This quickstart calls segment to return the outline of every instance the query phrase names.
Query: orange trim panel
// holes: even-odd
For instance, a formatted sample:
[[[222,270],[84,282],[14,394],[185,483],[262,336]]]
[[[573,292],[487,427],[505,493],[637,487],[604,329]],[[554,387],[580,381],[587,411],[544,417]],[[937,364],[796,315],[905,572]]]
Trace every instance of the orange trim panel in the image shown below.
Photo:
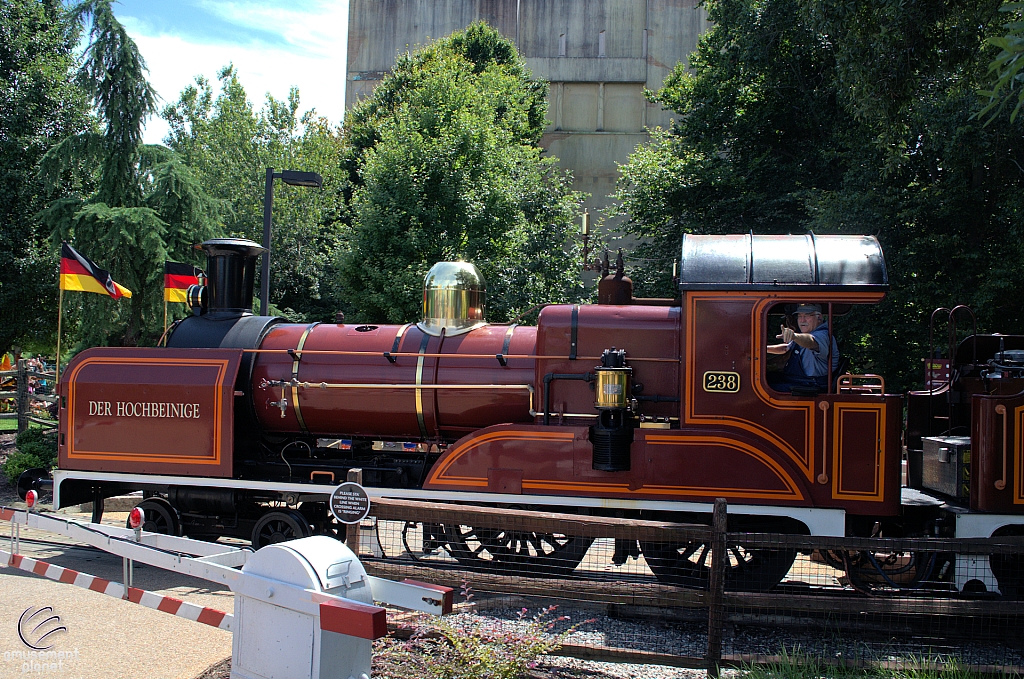
[[[76,392],[81,371],[88,366],[107,365],[162,367],[212,367],[218,370],[213,384],[203,386],[213,390],[213,411],[212,418],[213,428],[212,455],[186,455],[138,452],[120,452],[105,450],[80,450],[75,447],[76,438],[75,431],[68,432],[67,459],[90,460],[114,460],[128,462],[218,465],[222,464],[222,420],[224,407],[223,398],[225,383],[229,375],[234,373],[229,368],[232,361],[228,359],[179,358],[147,358],[120,356],[98,356],[85,358],[75,365],[66,380],[68,387],[68,420],[76,430],[80,423],[76,419]]]
[[[884,404],[837,403],[834,406],[833,427],[834,438],[833,455],[832,494],[834,499],[841,500],[875,501],[880,502],[884,500],[884,492],[885,472],[883,454],[885,442],[886,421]],[[844,451],[846,428],[853,425],[847,425],[847,416],[852,413],[873,413],[875,417],[875,432],[873,488],[869,490],[860,490],[848,487],[849,480],[843,478],[843,469],[844,455],[849,451]],[[862,424],[857,426],[857,440],[863,440],[867,435]],[[862,459],[857,461],[857,468],[864,468],[871,462]]]

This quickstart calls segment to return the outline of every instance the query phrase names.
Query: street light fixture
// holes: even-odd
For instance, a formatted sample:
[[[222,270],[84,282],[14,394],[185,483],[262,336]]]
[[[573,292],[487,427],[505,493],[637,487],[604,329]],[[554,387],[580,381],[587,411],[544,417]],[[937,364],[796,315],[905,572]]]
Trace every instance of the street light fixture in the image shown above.
[[[263,245],[264,250],[261,273],[260,315],[265,317],[268,313],[270,270],[271,238],[271,216],[273,197],[273,179],[281,179],[286,185],[321,188],[323,181],[321,176],[314,172],[306,172],[290,170],[285,170],[275,173],[274,168],[266,168],[266,183],[264,204]]]

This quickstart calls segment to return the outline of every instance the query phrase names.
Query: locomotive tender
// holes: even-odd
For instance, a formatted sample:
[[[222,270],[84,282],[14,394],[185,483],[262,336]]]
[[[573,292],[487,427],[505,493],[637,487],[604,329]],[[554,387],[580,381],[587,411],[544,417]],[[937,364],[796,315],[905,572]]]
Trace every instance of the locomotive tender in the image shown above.
[[[1024,522],[1024,373],[984,371],[985,364],[1024,348],[1024,337],[978,336],[969,362],[952,356],[954,375],[939,388],[908,395],[912,473],[930,436],[964,432],[970,436],[969,490],[957,498],[901,487],[903,397],[885,393],[884,380],[830,374],[826,392],[773,392],[765,377],[772,366],[765,348],[796,303],[821,303],[829,322],[855,305],[879,303],[889,287],[881,248],[873,236],[684,236],[677,299],[636,299],[620,267],[600,280],[598,305],[546,305],[535,326],[488,324],[482,278],[470,263],[441,263],[425,279],[423,321],[401,325],[293,323],[251,314],[255,262],[263,248],[241,239],[206,241],[208,283],[189,292],[194,314],[173,326],[165,348],[92,348],[74,357],[60,383],[59,469],[53,473],[54,507],[93,501],[98,521],[104,497],[142,489],[149,529],[207,537],[238,536],[262,544],[313,533],[339,534],[325,503],[350,468],[361,468],[371,495],[666,520],[707,521],[715,497],[730,501],[730,530],[840,536],[850,534],[981,536],[1017,531]],[[541,573],[570,573],[592,543],[573,536],[520,534],[461,526],[424,525],[422,550],[444,549],[465,565]],[[705,546],[618,542],[615,561],[642,553],[655,576],[667,583],[698,587],[706,582]],[[732,589],[768,590],[787,574],[796,552],[738,547],[726,581]],[[991,590],[1016,588],[982,554],[971,561],[975,579]],[[952,564],[958,589],[967,586],[967,562],[960,556]],[[924,577],[937,578],[933,558]]]

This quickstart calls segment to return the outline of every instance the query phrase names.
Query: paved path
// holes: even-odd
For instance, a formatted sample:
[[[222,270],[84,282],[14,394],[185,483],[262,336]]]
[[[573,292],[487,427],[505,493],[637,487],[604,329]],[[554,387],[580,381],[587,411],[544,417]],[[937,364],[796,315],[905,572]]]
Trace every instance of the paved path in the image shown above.
[[[74,586],[53,581],[0,565],[0,679],[194,679],[207,667],[231,655],[231,633]],[[60,536],[22,527],[21,554],[117,582],[122,580],[121,558],[79,546]],[[139,564],[135,565],[134,586],[228,612],[234,611],[231,592],[203,581]],[[50,606],[61,621],[38,630],[36,636],[53,627],[63,626],[68,629],[49,636],[58,654],[43,661],[25,656],[32,651],[19,639],[18,620],[28,608]],[[4,550],[9,550],[10,523],[0,521],[0,534]],[[104,522],[124,526],[124,515],[111,514],[104,517]],[[47,540],[62,544],[46,545],[34,543],[30,539]]]

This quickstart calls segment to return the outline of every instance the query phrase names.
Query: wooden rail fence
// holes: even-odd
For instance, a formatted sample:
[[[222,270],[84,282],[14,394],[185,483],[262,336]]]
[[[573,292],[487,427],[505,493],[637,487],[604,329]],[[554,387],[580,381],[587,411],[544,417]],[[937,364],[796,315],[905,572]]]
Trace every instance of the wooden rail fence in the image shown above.
[[[16,383],[16,390],[0,391],[0,400],[14,398],[16,405],[16,411],[12,413],[0,413],[0,419],[17,419],[17,429],[18,433],[25,431],[32,422],[45,427],[57,427],[56,421],[36,417],[32,415],[32,403],[37,402],[43,402],[49,404],[56,403],[59,397],[52,393],[40,393],[39,387],[31,392],[29,386],[30,378],[48,381],[48,390],[52,391],[55,380],[55,372],[40,372],[28,369],[28,362],[24,359],[20,359],[17,364],[17,370],[0,371],[0,381],[14,376]]]
[[[1011,598],[975,600],[961,598],[954,593],[922,592],[906,596],[866,596],[862,593],[843,591],[802,596],[781,592],[766,593],[727,591],[724,584],[730,543],[810,550],[1016,555],[1024,554],[1024,536],[970,539],[821,537],[817,536],[728,532],[726,500],[716,499],[712,524],[690,524],[418,501],[393,498],[375,498],[369,515],[383,521],[474,526],[516,532],[573,535],[586,537],[710,544],[710,583],[707,590],[679,588],[653,581],[617,581],[546,577],[522,577],[453,568],[389,558],[364,558],[368,573],[391,578],[406,577],[456,586],[470,580],[479,591],[525,596],[553,597],[613,605],[677,607],[707,610],[708,634],[703,657],[664,656],[626,649],[571,649],[568,654],[584,657],[587,653],[620,662],[649,662],[690,667],[705,667],[714,678],[721,668],[753,662],[771,662],[773,658],[735,657],[723,653],[723,627],[752,617],[759,620],[768,616],[844,616],[852,620],[871,615],[897,618],[946,616],[963,620],[998,619],[1005,623],[1024,619],[1020,602]]]

